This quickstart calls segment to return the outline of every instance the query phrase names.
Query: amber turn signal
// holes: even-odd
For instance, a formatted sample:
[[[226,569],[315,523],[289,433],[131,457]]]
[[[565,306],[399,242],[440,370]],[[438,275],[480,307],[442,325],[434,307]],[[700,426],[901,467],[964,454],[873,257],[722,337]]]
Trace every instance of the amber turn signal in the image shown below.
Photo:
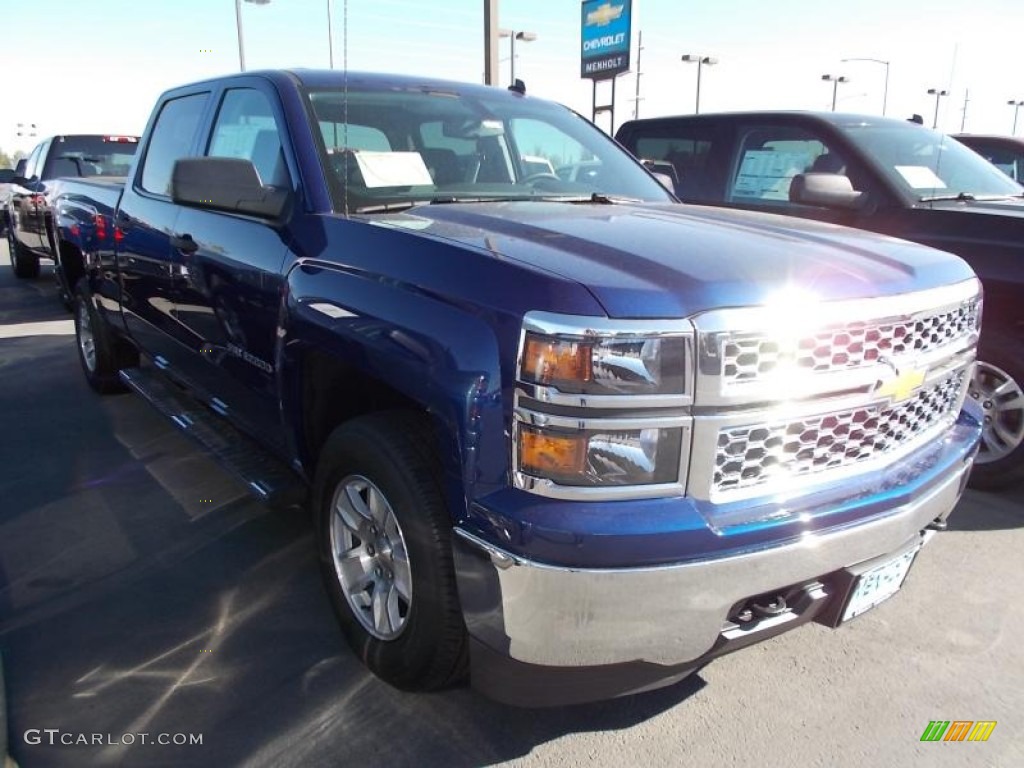
[[[542,384],[549,384],[561,382],[586,382],[592,380],[592,345],[584,343],[528,335],[524,347],[522,370],[527,379]]]
[[[586,458],[588,438],[585,434],[571,435],[558,435],[550,433],[541,433],[523,425],[520,436],[520,467],[523,471],[533,475],[549,477],[564,477],[582,474]]]

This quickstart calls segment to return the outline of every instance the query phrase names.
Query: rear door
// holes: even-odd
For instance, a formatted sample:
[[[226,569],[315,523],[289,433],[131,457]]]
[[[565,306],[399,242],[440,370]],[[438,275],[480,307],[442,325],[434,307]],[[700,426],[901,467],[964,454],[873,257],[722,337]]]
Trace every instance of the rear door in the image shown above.
[[[276,386],[276,356],[277,332],[284,282],[282,267],[290,251],[290,231],[286,222],[271,222],[251,216],[184,206],[173,228],[178,240],[189,243],[189,250],[175,252],[177,338],[190,350],[187,375],[213,398],[213,407],[265,442],[279,445],[281,435]],[[226,88],[220,96],[212,126],[203,148],[203,155],[247,159],[254,164],[263,184],[296,191],[293,161],[285,150],[289,143],[275,92],[264,82],[252,78],[251,86]]]
[[[175,313],[174,301],[179,255],[172,242],[179,210],[170,198],[171,173],[176,159],[195,155],[202,124],[210,104],[211,94],[208,89],[178,94],[163,103],[149,131],[148,140],[134,176],[126,186],[115,220],[116,236],[121,238],[117,261],[122,287],[122,308],[127,330],[145,352],[151,355],[161,367],[179,369],[186,358],[186,348],[180,342],[181,324]]]

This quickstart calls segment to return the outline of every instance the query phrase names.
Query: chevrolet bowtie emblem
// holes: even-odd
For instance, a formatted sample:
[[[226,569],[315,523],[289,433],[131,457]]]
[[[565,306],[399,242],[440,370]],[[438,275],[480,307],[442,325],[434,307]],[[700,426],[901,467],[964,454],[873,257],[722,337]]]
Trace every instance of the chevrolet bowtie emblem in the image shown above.
[[[605,3],[587,14],[586,21],[587,25],[605,26],[618,19],[623,14],[623,5],[613,5],[610,3]]]
[[[893,402],[901,402],[911,397],[924,382],[926,375],[926,370],[912,370],[904,372],[898,372],[895,378],[878,382],[874,394],[879,397],[890,397]]]

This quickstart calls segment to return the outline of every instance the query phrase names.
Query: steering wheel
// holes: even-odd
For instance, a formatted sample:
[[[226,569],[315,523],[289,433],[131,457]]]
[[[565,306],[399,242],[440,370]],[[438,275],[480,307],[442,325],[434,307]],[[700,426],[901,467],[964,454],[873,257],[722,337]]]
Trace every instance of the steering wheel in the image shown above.
[[[527,175],[521,179],[521,183],[532,183],[536,181],[547,179],[554,180],[560,182],[564,181],[555,174],[550,172],[543,172],[543,171]]]

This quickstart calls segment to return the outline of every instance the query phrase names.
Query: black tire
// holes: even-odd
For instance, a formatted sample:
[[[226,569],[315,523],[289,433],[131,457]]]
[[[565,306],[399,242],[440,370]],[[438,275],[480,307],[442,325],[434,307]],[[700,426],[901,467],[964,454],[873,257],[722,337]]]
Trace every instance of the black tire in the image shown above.
[[[326,588],[344,635],[355,653],[374,674],[395,687],[406,690],[435,690],[452,685],[465,678],[468,659],[466,631],[457,594],[452,556],[451,523],[439,484],[441,472],[427,419],[411,412],[387,412],[360,417],[338,427],[325,443],[317,467],[313,497],[317,548]],[[406,552],[411,592],[397,637],[381,638],[372,634],[363,621],[373,621],[375,616],[352,606],[335,565],[334,549],[344,549],[338,535],[343,517],[334,510],[335,495],[366,480],[382,495],[397,522],[399,539]],[[398,582],[397,576],[389,582],[388,562],[374,570],[378,578],[351,599],[356,601]],[[365,541],[354,537],[365,553],[374,554],[370,534]],[[360,570],[371,571],[365,557],[349,558]],[[394,574],[398,574],[397,558],[390,564]],[[385,548],[382,544],[376,554],[383,558]],[[388,544],[388,557],[395,552]]]
[[[86,278],[82,278],[76,287],[74,317],[77,350],[85,377],[92,388],[103,395],[127,391],[126,387],[118,377],[118,370],[138,364],[137,353],[126,348],[123,342],[119,343],[96,308],[94,300]],[[91,356],[89,349],[91,340]]]
[[[7,237],[12,268],[16,277],[22,279],[34,279],[38,277],[40,272],[40,263],[38,258],[33,255],[23,246],[18,242],[13,230],[9,228],[7,232]]]
[[[969,396],[982,406],[985,414],[982,444],[969,480],[970,487],[983,490],[999,490],[1024,481],[1024,362],[1020,351],[1014,352],[1014,346],[1008,343],[998,342],[981,349]],[[1001,392],[992,396],[997,387]]]

